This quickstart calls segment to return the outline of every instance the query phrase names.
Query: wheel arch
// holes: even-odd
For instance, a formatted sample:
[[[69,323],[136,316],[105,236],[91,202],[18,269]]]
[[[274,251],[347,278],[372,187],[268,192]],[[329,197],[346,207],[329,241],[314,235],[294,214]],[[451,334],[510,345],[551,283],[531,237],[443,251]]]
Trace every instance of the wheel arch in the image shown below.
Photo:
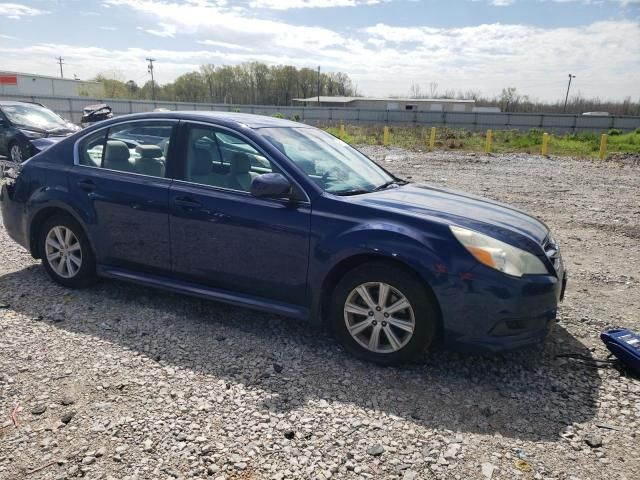
[[[422,288],[431,301],[437,314],[437,328],[436,339],[442,334],[443,324],[442,311],[438,300],[432,287],[426,279],[413,267],[400,259],[377,253],[360,253],[343,259],[331,268],[331,269],[323,279],[321,289],[319,293],[319,316],[317,320],[324,325],[328,325],[331,298],[336,285],[340,279],[349,272],[359,267],[368,263],[385,263],[400,268],[419,282]]]
[[[43,224],[48,219],[56,215],[64,215],[76,221],[87,238],[93,252],[95,255],[95,248],[82,219],[71,209],[70,209],[57,204],[55,205],[47,206],[37,211],[32,217],[29,223],[29,249],[32,257],[37,259],[41,258],[38,246],[38,240],[40,237]]]

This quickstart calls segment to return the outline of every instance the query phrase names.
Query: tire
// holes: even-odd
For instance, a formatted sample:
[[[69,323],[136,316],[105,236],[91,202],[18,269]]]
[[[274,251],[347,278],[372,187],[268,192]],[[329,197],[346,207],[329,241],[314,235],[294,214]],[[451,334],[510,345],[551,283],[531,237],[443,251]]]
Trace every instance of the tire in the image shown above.
[[[43,265],[48,274],[56,283],[69,288],[81,288],[89,286],[94,283],[96,278],[95,269],[95,258],[87,238],[81,226],[72,217],[65,215],[56,215],[47,219],[42,226],[38,243]],[[61,239],[63,247],[62,249],[56,247]],[[71,234],[67,237],[67,231]],[[61,255],[56,256],[56,252]]]
[[[18,142],[14,141],[9,145],[8,158],[13,162],[19,164],[25,161],[29,157],[28,152],[26,152],[24,148],[20,146]]]
[[[439,320],[433,296],[418,277],[393,264],[384,262],[372,262],[353,269],[340,280],[334,289],[331,300],[330,320],[333,332],[337,339],[349,352],[362,359],[382,365],[394,365],[408,362],[415,359],[432,344],[436,334]],[[371,348],[375,328],[378,340],[376,348]],[[387,294],[385,302],[379,302],[379,295],[386,290]],[[369,295],[368,302],[361,293],[364,286]],[[403,308],[402,297],[409,304]]]

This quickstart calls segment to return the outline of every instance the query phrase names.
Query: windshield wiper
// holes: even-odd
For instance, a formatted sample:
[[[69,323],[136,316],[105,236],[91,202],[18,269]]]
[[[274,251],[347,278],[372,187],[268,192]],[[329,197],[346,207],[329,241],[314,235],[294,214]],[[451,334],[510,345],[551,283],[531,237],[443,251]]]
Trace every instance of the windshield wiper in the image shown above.
[[[334,192],[330,192],[335,195],[344,196],[356,195],[370,193],[374,190],[358,189],[348,189],[350,190],[345,190]]]
[[[393,185],[399,186],[401,185],[405,185],[407,182],[401,180],[395,179],[390,181],[389,181],[382,184],[374,188],[373,191],[378,191],[383,190]]]

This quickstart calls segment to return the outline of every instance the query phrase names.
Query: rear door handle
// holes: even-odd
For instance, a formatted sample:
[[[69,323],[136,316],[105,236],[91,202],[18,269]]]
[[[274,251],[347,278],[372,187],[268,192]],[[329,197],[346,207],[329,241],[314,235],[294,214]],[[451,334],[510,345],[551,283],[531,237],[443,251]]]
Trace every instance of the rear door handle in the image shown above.
[[[199,202],[194,200],[187,197],[179,197],[174,199],[174,204],[177,206],[187,209],[194,209],[202,207],[202,204]]]
[[[96,185],[92,180],[88,179],[78,180],[77,184],[81,189],[87,192],[91,192],[96,190]]]

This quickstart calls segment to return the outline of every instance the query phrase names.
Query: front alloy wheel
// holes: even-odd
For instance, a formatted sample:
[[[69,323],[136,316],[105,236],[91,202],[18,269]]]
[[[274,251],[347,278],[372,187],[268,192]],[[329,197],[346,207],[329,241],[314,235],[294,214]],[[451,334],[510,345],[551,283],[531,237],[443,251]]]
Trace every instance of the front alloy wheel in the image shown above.
[[[348,330],[353,339],[364,348],[375,353],[386,353],[399,351],[408,344],[412,337],[415,329],[415,314],[410,302],[404,294],[397,289],[386,283],[381,282],[363,283],[351,291],[344,305],[344,319]]]
[[[336,338],[353,354],[363,359],[384,365],[397,364],[413,360],[432,344],[439,324],[439,320],[436,300],[428,287],[421,278],[409,270],[393,262],[375,261],[357,267],[346,273],[334,288],[331,303],[331,325]]]
[[[13,143],[10,148],[10,155],[11,161],[18,164],[22,163],[23,159],[23,153],[21,148],[18,143]]]

